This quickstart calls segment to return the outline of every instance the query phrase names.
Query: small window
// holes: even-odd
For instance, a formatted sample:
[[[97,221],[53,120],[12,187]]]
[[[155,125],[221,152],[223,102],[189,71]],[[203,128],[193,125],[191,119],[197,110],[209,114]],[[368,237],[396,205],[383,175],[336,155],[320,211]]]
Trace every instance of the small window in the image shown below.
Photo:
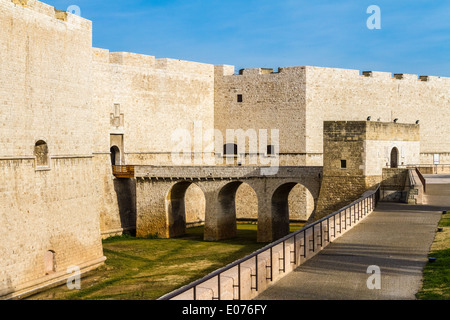
[[[237,101],[238,103],[242,103],[243,101],[243,95],[242,94],[238,94],[237,97]]]
[[[36,158],[36,166],[39,167],[49,167],[48,150],[47,142],[40,140],[35,143],[34,152],[34,154]]]
[[[345,160],[341,160],[341,169],[346,169],[347,167],[347,161]]]
[[[237,155],[238,153],[238,148],[237,144],[225,144],[224,147],[224,155]]]
[[[48,275],[53,273],[56,272],[56,267],[55,252],[51,250],[48,250],[44,255],[44,262],[45,274]]]
[[[270,156],[271,156],[275,155],[275,146],[273,145],[268,145],[267,148],[267,155]]]

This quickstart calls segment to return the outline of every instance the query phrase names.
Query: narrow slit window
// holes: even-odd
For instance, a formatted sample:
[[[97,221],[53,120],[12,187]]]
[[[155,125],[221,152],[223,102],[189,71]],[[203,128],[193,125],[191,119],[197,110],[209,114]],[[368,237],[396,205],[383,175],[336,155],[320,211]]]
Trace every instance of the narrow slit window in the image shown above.
[[[225,144],[224,147],[224,155],[237,155],[238,153],[238,148],[237,144]]]
[[[237,101],[238,103],[242,103],[243,101],[243,95],[242,94],[238,94],[237,97]]]
[[[271,156],[275,155],[275,146],[273,145],[268,145],[267,148],[267,155],[270,156]]]
[[[341,160],[341,169],[346,169],[347,167],[347,161],[345,160]]]

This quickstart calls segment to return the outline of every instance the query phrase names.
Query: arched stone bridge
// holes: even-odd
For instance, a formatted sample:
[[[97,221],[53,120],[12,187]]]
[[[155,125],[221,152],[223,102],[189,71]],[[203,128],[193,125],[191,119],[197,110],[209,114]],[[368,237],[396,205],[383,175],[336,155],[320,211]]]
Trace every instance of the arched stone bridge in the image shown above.
[[[136,179],[136,235],[143,237],[154,235],[165,238],[177,236],[185,233],[186,228],[185,215],[185,203],[184,199],[187,188],[192,184],[196,185],[203,191],[205,198],[205,219],[204,240],[212,241],[235,237],[236,232],[236,217],[235,198],[238,187],[243,183],[248,184],[256,192],[258,203],[258,228],[257,237],[259,242],[271,242],[289,233],[289,220],[288,197],[290,191],[299,183],[307,188],[313,197],[315,205],[319,196],[323,167],[280,167],[274,175],[265,175],[267,168],[247,166],[213,166],[209,167],[181,166],[133,166],[133,174]]]

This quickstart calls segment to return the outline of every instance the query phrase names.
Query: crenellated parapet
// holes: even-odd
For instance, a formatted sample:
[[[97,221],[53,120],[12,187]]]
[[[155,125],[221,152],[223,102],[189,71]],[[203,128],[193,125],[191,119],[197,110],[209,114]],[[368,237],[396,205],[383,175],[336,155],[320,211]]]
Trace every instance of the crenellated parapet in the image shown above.
[[[325,67],[305,66],[280,67],[276,70],[272,68],[245,68],[235,72],[234,66],[218,65],[216,68],[216,76],[228,76],[265,77],[269,75],[284,75],[288,76],[300,73],[305,73],[306,75],[321,74],[325,77],[333,76],[337,78],[359,80],[359,79],[388,80],[386,81],[402,80],[402,82],[434,82],[438,81],[450,83],[450,78],[445,77],[422,75],[401,73],[397,73],[374,71],[362,71],[354,69],[330,68]]]
[[[4,5],[8,5],[15,6],[24,10],[28,10],[32,11],[36,13],[42,14],[55,19],[61,21],[68,23],[75,26],[85,26],[91,28],[92,22],[79,16],[63,10],[59,10],[52,6],[36,0],[2,0],[0,6]]]
[[[155,58],[155,56],[126,52],[111,52],[107,49],[93,48],[93,62],[114,65],[119,65],[129,67],[142,68],[140,69],[150,68],[156,70],[163,70],[169,72],[185,73],[196,74],[194,73],[209,75],[213,73],[214,65],[177,59],[161,58]]]

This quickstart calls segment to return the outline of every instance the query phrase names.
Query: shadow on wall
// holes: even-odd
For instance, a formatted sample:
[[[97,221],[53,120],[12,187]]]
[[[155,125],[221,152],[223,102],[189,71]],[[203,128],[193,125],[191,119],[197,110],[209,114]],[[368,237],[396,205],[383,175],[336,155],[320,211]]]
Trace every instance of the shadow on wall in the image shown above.
[[[124,233],[130,233],[135,236],[136,228],[136,179],[114,179],[114,189],[116,193],[118,202],[121,227]]]
[[[381,201],[388,202],[407,202],[408,192],[407,187],[409,187],[409,177],[407,169],[385,168],[382,171],[382,180],[381,187],[380,191]]]
[[[387,202],[400,202],[404,203],[408,202],[409,192],[409,173],[408,169],[394,168],[383,168],[382,177],[354,177],[354,180],[348,178],[343,181],[331,178],[325,181],[322,187],[317,213],[308,220],[308,224],[316,221],[348,205],[354,201],[360,198],[362,194],[369,190],[375,190],[381,181],[380,195],[381,197],[380,201]]]
[[[343,208],[361,198],[364,193],[370,190],[376,190],[379,185],[379,181],[375,181],[367,187],[364,186],[365,180],[356,179],[358,182],[353,184],[350,182],[346,185],[342,184],[338,185],[322,185],[316,212],[308,218],[307,224],[313,223]],[[347,190],[345,193],[338,190]]]

